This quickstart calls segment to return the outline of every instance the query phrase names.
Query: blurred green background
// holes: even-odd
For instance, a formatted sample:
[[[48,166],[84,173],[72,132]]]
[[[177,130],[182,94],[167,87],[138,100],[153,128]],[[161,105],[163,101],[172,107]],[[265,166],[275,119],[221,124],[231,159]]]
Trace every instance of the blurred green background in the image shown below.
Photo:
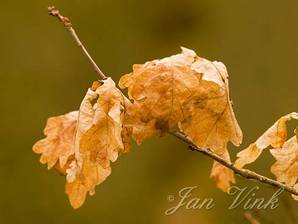
[[[244,142],[240,150],[252,142],[280,116],[298,109],[297,97],[298,31],[298,2],[294,0],[259,1],[231,0],[227,1],[213,0],[153,0],[149,1],[125,0],[91,0],[53,1],[43,0],[13,1],[1,0],[0,41],[1,46],[0,61],[1,122],[0,193],[0,223],[82,223],[86,224],[109,223],[155,223],[159,224],[202,223],[246,223],[241,208],[231,211],[227,209],[233,198],[215,188],[215,183],[208,178],[212,161],[202,155],[188,151],[185,145],[172,137],[155,138],[146,142],[140,147],[133,147],[131,153],[122,156],[113,166],[112,175],[98,188],[95,196],[89,197],[83,207],[76,211],[71,208],[64,192],[64,178],[53,171],[49,171],[38,162],[39,156],[34,154],[31,149],[34,142],[43,137],[42,131],[48,117],[61,114],[77,109],[86,90],[97,77],[93,72],[91,67],[62,25],[47,15],[47,5],[55,5],[66,15],[70,17],[81,38],[103,71],[118,81],[120,76],[130,71],[132,64],[166,56],[180,52],[180,45],[196,50],[199,55],[209,59],[223,61],[227,66],[230,76],[230,88],[236,114],[244,133]],[[171,216],[164,215],[165,210],[178,203],[177,193],[181,188],[196,185],[200,187],[192,195],[199,197],[214,197],[216,204],[214,209],[193,211],[182,209]],[[262,211],[258,213],[261,223],[275,223],[280,219],[285,223],[295,223],[292,212],[298,209],[298,203],[289,199],[287,194],[283,194],[279,207],[273,211]],[[273,160],[267,152],[250,168],[271,177],[269,167]],[[269,198],[276,189],[260,184],[259,197]],[[237,178],[237,186],[255,186],[255,183]],[[173,203],[166,200],[172,194],[177,197]],[[234,157],[238,149],[230,145],[230,149]]]

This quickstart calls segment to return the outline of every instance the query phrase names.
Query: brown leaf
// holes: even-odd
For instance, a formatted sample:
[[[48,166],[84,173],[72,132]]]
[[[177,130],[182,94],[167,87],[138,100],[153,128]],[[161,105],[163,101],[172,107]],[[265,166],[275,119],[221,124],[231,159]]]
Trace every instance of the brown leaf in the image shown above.
[[[78,117],[78,111],[74,111],[61,116],[53,117],[49,118],[47,122],[46,126],[44,130],[44,133],[47,137],[41,140],[34,144],[33,149],[34,153],[42,154],[40,160],[41,163],[45,164],[47,163],[49,169],[57,164],[57,167],[65,167],[70,157],[74,156],[74,144],[75,138],[76,128]]]
[[[56,163],[55,168],[58,173],[64,176],[66,176],[67,172],[67,171],[70,167],[70,166],[75,159],[75,157],[74,152],[69,158],[67,162],[64,166],[62,166],[58,163]]]
[[[114,82],[109,78],[102,83],[94,82],[92,88],[90,88],[81,104],[79,111],[72,112],[58,117],[49,118],[45,130],[46,138],[39,141],[33,146],[33,150],[37,153],[42,154],[41,159],[41,163],[47,163],[49,168],[54,166],[61,174],[66,175],[67,182],[65,190],[69,197],[71,204],[74,208],[78,208],[84,203],[87,193],[91,195],[95,194],[95,187],[106,179],[110,175],[111,171],[110,162],[116,161],[119,153],[128,152],[129,148],[130,129],[127,127],[123,127],[124,111],[124,104],[129,102],[115,86]]]
[[[178,122],[183,120],[185,115],[184,106],[191,98],[196,89],[199,84],[199,80],[195,72],[191,69],[190,65],[196,58],[195,52],[187,49],[183,49],[183,53],[159,60],[155,60],[141,65],[134,65],[132,73],[125,75],[120,79],[119,86],[123,89],[128,87],[128,94],[133,103],[128,110],[128,115],[131,114],[130,118],[131,122],[127,122],[133,127],[133,135],[137,142],[140,143],[145,139],[156,133],[165,132],[177,126]]]
[[[139,145],[145,140],[151,137],[151,136],[160,132],[156,127],[156,120],[154,119],[147,122],[146,121],[142,121],[142,115],[141,111],[142,111],[139,107],[137,103],[133,104],[129,103],[126,103],[126,110],[124,122],[124,125],[134,139],[137,143]]]
[[[200,84],[196,92],[193,96],[193,102],[188,104],[189,110],[189,116],[179,124],[180,129],[188,136],[191,141],[195,143],[198,147],[211,150],[229,162],[231,161],[226,146],[230,140],[234,145],[239,146],[242,141],[242,132],[235,117],[230,100],[229,95],[228,75],[225,66],[220,62],[211,62],[205,59],[201,59],[193,63],[192,68],[201,75],[200,80]],[[234,173],[232,171],[218,163],[214,162],[210,177],[215,179],[218,188],[226,192],[229,190],[231,183],[235,183]]]
[[[111,167],[104,168],[96,163],[90,160],[90,155],[83,155],[83,159],[84,161],[81,166],[79,171],[76,164],[72,164],[75,166],[75,170],[68,170],[68,178],[71,175],[76,175],[73,181],[67,181],[65,187],[65,191],[69,198],[69,200],[73,208],[76,209],[82,206],[85,201],[88,191],[90,195],[95,195],[95,186],[103,182],[111,173]]]
[[[180,125],[180,129],[200,148],[209,149],[219,154],[223,154],[226,149],[226,144],[229,140],[238,147],[242,141],[242,133],[234,114],[229,97],[228,75],[225,66],[219,62],[211,62],[205,59],[196,61],[191,67],[200,74],[200,84],[192,98],[192,102],[188,104],[190,115],[187,119],[183,120]]]
[[[194,51],[188,49],[182,48],[182,53],[164,59],[151,61],[141,65],[133,65],[133,72],[121,78],[119,83],[120,89],[128,88],[128,94],[133,103],[128,107],[126,119],[125,123],[132,128],[132,135],[139,145],[144,140],[157,133],[162,133],[180,128],[188,137],[192,141],[200,148],[209,149],[220,155],[227,154],[226,144],[230,141],[238,146],[242,140],[242,134],[232,109],[229,97],[228,75],[225,66],[219,62],[211,62],[203,58],[198,57]],[[226,182],[233,179],[228,174]],[[221,177],[220,180],[224,181]]]
[[[86,195],[89,191],[90,196],[94,194],[96,185],[102,183],[111,172],[110,162],[116,161],[119,153],[129,150],[124,148],[122,130],[123,132],[122,124],[124,116],[124,97],[120,91],[115,86],[114,82],[110,79],[104,80],[104,84],[100,86],[94,91],[89,89],[82,103],[80,108],[78,125],[75,144],[75,150],[76,162],[72,163],[70,168],[67,172],[66,192],[69,197],[71,205],[75,208],[79,207],[84,203]],[[96,100],[95,104],[92,103]]]
[[[287,139],[287,128],[286,124],[288,120],[294,119],[298,119],[298,114],[294,112],[293,112],[282,117],[275,122],[274,125],[269,128],[263,135],[258,138],[256,142],[252,144],[247,148],[237,154],[238,159],[236,160],[235,165],[237,168],[241,168],[248,164],[252,163],[253,162],[259,157],[263,150],[270,146],[274,148],[278,148],[282,147],[284,143]]]
[[[129,98],[133,100],[132,111],[140,111],[138,115],[133,113],[134,118],[139,120],[138,124],[136,128],[141,129],[143,125],[146,133],[147,128],[153,134],[159,131],[167,131],[177,127],[177,124],[181,122],[181,129],[200,147],[213,149],[216,148],[223,148],[224,143],[230,140],[237,145],[241,144],[242,134],[235,118],[229,101],[227,73],[223,64],[218,62],[213,63],[205,59],[198,57],[194,51],[183,48],[182,53],[164,59],[151,61],[141,65],[134,65],[133,72],[120,78],[119,87],[128,89]]]

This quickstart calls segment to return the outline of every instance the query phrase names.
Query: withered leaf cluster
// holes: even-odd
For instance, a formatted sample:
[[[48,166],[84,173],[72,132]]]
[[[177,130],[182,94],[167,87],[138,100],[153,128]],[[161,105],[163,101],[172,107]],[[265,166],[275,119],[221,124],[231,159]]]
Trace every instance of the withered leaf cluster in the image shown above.
[[[139,144],[154,135],[162,135],[172,131],[181,131],[197,146],[201,148],[211,150],[226,160],[230,162],[230,157],[227,147],[228,141],[237,146],[241,145],[242,133],[234,114],[231,103],[229,93],[228,75],[225,65],[220,62],[212,62],[196,55],[194,51],[182,47],[182,53],[162,59],[150,61],[140,65],[134,65],[132,73],[122,76],[119,82],[119,88],[128,90],[128,98],[125,97],[110,78],[104,80],[102,84],[97,83],[87,91],[86,95],[81,104],[79,110],[61,116],[49,118],[44,133],[47,137],[39,141],[33,147],[34,152],[41,154],[40,162],[48,164],[48,168],[55,167],[58,171],[66,176],[66,192],[73,207],[78,209],[84,202],[87,194],[94,195],[95,187],[104,181],[111,173],[111,162],[115,162],[120,154],[129,151],[130,138],[132,138]],[[217,186],[224,191],[228,191],[231,183],[235,183],[234,175],[232,171],[218,163],[214,162],[210,175],[215,179]]]

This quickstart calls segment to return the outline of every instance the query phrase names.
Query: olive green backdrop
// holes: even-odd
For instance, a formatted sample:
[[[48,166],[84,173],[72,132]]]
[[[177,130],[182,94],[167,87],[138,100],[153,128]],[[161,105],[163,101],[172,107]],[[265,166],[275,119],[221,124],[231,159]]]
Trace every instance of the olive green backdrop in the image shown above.
[[[149,1],[131,0],[91,0],[53,1],[43,0],[13,1],[1,0],[0,26],[1,30],[0,41],[0,91],[1,95],[0,162],[0,223],[67,223],[78,224],[155,223],[159,224],[202,223],[246,223],[243,217],[244,210],[240,208],[232,211],[226,210],[233,198],[215,188],[215,184],[208,176],[213,161],[200,154],[188,151],[185,145],[172,137],[155,138],[146,142],[140,147],[133,146],[131,153],[122,156],[113,166],[113,172],[106,182],[98,187],[96,195],[88,198],[83,207],[76,211],[71,208],[64,192],[64,178],[53,171],[49,171],[38,162],[39,156],[34,154],[31,149],[34,142],[43,137],[42,131],[48,117],[61,114],[77,109],[81,100],[92,81],[98,79],[91,67],[62,25],[47,15],[46,7],[53,4],[60,8],[64,14],[69,16],[82,39],[104,72],[118,81],[120,76],[130,71],[132,64],[139,63],[180,52],[180,45],[196,50],[198,54],[212,60],[219,60],[225,62],[230,75],[230,88],[236,114],[244,133],[244,142],[240,150],[252,142],[280,116],[298,109],[297,95],[298,33],[298,2],[294,0],[249,0],[183,0],[153,0]],[[199,185],[193,196],[202,197],[214,197],[217,206],[210,210],[191,211],[183,209],[171,216],[164,215],[165,210],[176,204],[178,199],[173,202],[167,201],[168,195],[175,194],[182,187]],[[283,201],[288,195],[284,194],[277,210],[258,212],[264,223],[281,220],[285,223],[292,223],[289,210],[297,211],[298,203],[289,199],[289,204]],[[269,154],[264,153],[256,164],[248,167],[271,177],[268,166],[274,161]],[[276,189],[260,184],[259,197],[270,197]],[[237,178],[237,186],[253,186],[258,184]],[[230,145],[234,157],[238,149]]]

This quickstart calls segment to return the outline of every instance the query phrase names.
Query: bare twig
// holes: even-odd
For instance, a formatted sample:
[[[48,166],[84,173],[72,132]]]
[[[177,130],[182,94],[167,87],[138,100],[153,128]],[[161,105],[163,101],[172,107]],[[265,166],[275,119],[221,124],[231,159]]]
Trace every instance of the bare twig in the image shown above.
[[[201,153],[209,157],[218,162],[224,166],[234,171],[234,173],[247,179],[254,180],[279,188],[281,188],[290,193],[298,196],[298,191],[279,182],[266,177],[249,170],[245,169],[240,169],[236,168],[233,164],[226,161],[222,158],[213,152],[212,151],[199,148],[192,143],[191,141],[187,139],[183,133],[179,132],[170,133],[184,142],[188,144],[190,149],[193,151]],[[68,18],[61,15],[57,9],[53,6],[48,7],[49,14],[59,19],[74,38],[75,40],[82,49],[85,55],[93,66],[97,74],[103,79],[108,78],[104,74],[99,68],[86,49],[81,42],[75,31],[72,26],[71,22]]]
[[[101,79],[105,79],[107,78],[105,75],[98,66],[90,55],[87,50],[84,46],[80,40],[73,27],[69,19],[60,14],[59,10],[57,10],[54,6],[50,6],[49,8],[48,6],[48,11],[49,15],[53,16],[57,18],[62,22],[64,26],[70,33],[78,45],[82,50],[84,54],[88,59],[92,65],[95,71],[100,77]]]

